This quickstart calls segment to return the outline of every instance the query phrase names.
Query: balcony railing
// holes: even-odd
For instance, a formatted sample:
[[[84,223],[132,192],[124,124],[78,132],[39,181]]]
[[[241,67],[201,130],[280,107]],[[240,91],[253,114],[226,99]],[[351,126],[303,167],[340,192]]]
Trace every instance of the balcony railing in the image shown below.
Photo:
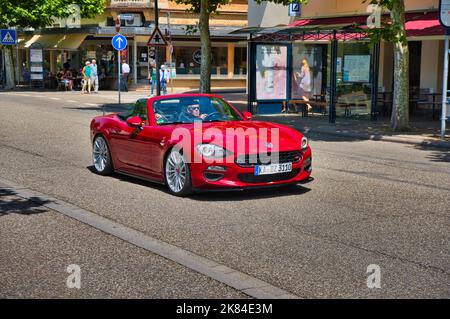
[[[109,3],[109,8],[152,8],[153,6],[153,0],[110,0]]]

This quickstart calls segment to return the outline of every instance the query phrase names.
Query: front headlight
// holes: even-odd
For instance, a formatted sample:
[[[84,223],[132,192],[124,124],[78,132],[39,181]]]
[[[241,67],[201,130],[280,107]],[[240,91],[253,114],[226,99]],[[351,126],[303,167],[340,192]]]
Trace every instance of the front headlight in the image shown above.
[[[309,144],[308,139],[306,137],[302,137],[301,144],[301,149],[304,150],[308,148]]]
[[[197,150],[203,157],[210,158],[225,158],[232,154],[231,153],[231,152],[223,148],[213,144],[201,144],[197,145]]]

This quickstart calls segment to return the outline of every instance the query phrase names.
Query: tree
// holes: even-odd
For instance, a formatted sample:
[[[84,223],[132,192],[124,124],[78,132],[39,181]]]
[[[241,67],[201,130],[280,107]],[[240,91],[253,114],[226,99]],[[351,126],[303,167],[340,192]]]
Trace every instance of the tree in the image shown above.
[[[202,57],[201,60],[200,83],[200,92],[205,93],[210,93],[211,89],[211,46],[209,22],[210,16],[217,13],[217,10],[222,6],[227,4],[232,0],[175,0],[176,3],[181,4],[188,5],[190,13],[191,12],[199,14],[199,23],[198,27],[200,32],[201,52]],[[274,3],[287,5],[291,3],[299,2],[303,3],[309,0],[269,0],[269,2],[274,2]],[[257,4],[263,2],[263,0],[256,0]]]
[[[405,5],[404,0],[365,0],[364,2],[380,6],[382,10],[390,12],[390,19],[382,21],[381,28],[367,31],[374,41],[384,40],[393,43],[394,49],[394,79],[393,102],[391,121],[391,128],[395,131],[400,131],[409,129],[409,50],[407,36],[405,26]]]
[[[80,6],[81,16],[85,18],[93,17],[103,12],[105,7],[105,0],[22,0],[18,1],[12,0],[0,0],[0,28],[8,28],[12,27],[19,28],[33,28],[38,29],[51,25],[54,19],[67,17],[72,13],[70,5],[75,4]],[[6,73],[6,88],[10,89],[14,88],[14,68],[12,58],[12,46],[4,46]]]
[[[409,80],[408,76],[409,60],[409,56],[408,43],[405,28],[405,7],[404,0],[360,0],[364,3],[374,4],[380,6],[382,10],[390,12],[390,20],[382,22],[382,27],[378,29],[365,30],[371,36],[373,41],[385,40],[394,44],[394,52],[395,60],[394,73],[396,76],[394,80],[393,109],[391,121],[391,126],[393,130],[404,130],[409,128]],[[190,11],[199,14],[199,28],[200,32],[202,57],[201,66],[200,91],[206,93],[210,92],[211,64],[211,45],[209,27],[209,19],[212,14],[217,13],[217,10],[220,6],[228,4],[231,0],[174,0],[178,3],[188,5]],[[307,3],[309,0],[269,0],[269,2],[286,5],[290,3]],[[259,4],[264,0],[255,0]]]

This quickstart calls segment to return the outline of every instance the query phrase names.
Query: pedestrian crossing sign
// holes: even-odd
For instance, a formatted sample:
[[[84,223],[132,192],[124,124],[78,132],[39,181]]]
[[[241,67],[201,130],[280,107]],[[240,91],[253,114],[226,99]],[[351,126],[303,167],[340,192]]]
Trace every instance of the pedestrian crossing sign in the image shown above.
[[[147,44],[147,46],[167,46],[167,43],[159,28],[155,28]]]
[[[16,43],[17,35],[16,30],[4,29],[5,30],[1,30],[0,35],[1,44],[4,45],[15,45]]]

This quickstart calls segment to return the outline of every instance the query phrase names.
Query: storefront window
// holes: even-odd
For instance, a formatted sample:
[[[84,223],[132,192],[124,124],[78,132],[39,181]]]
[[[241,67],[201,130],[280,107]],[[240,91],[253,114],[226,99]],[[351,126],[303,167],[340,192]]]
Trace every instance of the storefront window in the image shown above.
[[[287,46],[271,45],[256,45],[256,96],[257,100],[282,100],[286,99],[287,93]]]
[[[176,66],[177,75],[200,75],[201,57],[201,47],[185,47],[187,46],[179,47],[175,46],[173,53],[173,61]],[[212,75],[227,75],[227,47],[212,47],[211,51],[212,57],[212,66],[211,71]]]
[[[237,47],[235,48],[234,57],[234,64],[235,68],[234,73],[236,75],[243,75],[247,74],[247,48],[245,47]]]

